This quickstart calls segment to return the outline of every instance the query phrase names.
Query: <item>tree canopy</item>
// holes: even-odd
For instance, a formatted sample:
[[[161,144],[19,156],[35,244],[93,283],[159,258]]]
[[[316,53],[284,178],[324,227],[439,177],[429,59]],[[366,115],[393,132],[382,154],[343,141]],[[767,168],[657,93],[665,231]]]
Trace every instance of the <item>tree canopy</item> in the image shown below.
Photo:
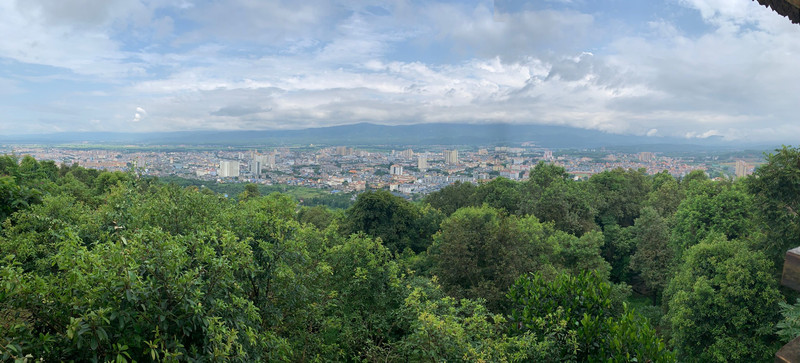
[[[99,171],[26,157],[0,156],[0,359],[60,361],[410,361],[761,361],[770,359],[780,344],[800,334],[800,305],[786,302],[797,296],[778,290],[777,265],[787,248],[796,247],[800,227],[798,189],[800,150],[786,147],[773,154],[746,180],[713,181],[702,172],[693,172],[679,180],[664,172],[649,176],[642,170],[615,169],[596,174],[587,181],[575,181],[561,166],[539,163],[524,182],[500,178],[481,184],[455,183],[414,202],[382,190],[360,193],[353,204],[346,195],[343,203],[309,204],[294,196],[251,184],[225,185],[224,194],[191,182],[142,177],[133,173]]]

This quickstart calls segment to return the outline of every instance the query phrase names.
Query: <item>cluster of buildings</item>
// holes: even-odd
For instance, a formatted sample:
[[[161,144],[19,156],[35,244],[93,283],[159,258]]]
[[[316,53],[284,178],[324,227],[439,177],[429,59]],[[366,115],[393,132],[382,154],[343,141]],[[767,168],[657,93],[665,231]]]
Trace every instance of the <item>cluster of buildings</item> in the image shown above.
[[[82,149],[33,146],[14,146],[5,151],[19,155],[29,154],[39,159],[47,159],[66,164],[76,163],[84,167],[111,170],[132,170],[144,174],[158,176],[175,176],[221,182],[243,182],[297,185],[347,192],[381,188],[408,194],[432,192],[457,181],[477,183],[501,177],[517,180],[525,180],[534,166],[541,161],[561,165],[577,179],[587,178],[596,173],[615,168],[642,169],[651,174],[666,170],[677,178],[697,169],[708,171],[713,165],[707,161],[690,158],[673,158],[650,152],[631,154],[607,154],[599,159],[566,152],[558,154],[551,150],[538,148],[530,142],[521,147],[467,148],[460,149],[431,147],[417,152],[412,149],[367,151],[345,146],[318,148],[281,148],[266,150],[225,148],[221,150],[195,149],[156,151],[138,151],[136,146],[117,149]],[[742,160],[730,161],[732,174],[740,177],[752,172],[752,165]]]

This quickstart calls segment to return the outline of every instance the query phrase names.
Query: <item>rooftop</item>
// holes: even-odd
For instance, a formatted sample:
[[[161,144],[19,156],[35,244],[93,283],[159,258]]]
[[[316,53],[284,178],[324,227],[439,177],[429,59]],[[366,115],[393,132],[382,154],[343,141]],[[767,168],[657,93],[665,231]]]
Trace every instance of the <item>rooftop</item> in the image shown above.
[[[794,23],[800,23],[800,0],[757,0],[759,4],[771,8],[776,12],[790,19]]]

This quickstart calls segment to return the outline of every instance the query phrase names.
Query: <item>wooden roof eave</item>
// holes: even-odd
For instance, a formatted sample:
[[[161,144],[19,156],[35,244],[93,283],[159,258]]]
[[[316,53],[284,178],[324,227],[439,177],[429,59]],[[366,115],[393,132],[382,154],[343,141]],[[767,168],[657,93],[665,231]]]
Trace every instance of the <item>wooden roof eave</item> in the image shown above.
[[[789,18],[792,22],[797,24],[800,23],[800,0],[753,0],[762,5],[770,8],[779,14]]]

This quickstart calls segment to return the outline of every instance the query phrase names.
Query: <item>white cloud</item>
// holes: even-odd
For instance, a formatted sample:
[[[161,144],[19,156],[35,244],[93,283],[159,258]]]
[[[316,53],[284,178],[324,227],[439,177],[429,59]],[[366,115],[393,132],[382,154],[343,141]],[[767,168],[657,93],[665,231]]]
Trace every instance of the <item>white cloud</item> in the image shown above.
[[[42,125],[60,117],[82,127],[113,130],[135,123],[136,130],[295,128],[366,121],[389,124],[425,122],[475,122],[545,123],[651,136],[750,138],[751,134],[764,139],[784,137],[793,127],[796,100],[791,97],[800,81],[794,60],[800,58],[800,28],[752,1],[692,0],[670,1],[698,13],[709,29],[691,34],[668,18],[641,19],[644,31],[614,33],[605,16],[579,12],[581,2],[569,3],[570,10],[525,10],[513,13],[497,12],[489,1],[416,5],[402,1],[375,3],[379,8],[363,2],[296,2],[284,1],[182,2],[126,0],[76,0],[85,6],[68,8],[56,0],[0,2],[0,38],[15,40],[0,42],[0,60],[15,66],[46,65],[57,69],[30,67],[0,75],[0,85],[12,85],[14,94],[32,93],[56,84],[31,105],[1,107],[11,123],[33,117]],[[143,104],[151,113],[138,106],[131,120],[129,104]],[[76,91],[67,90],[58,82],[71,82]]]
[[[130,122],[138,122],[147,117],[147,111],[143,108],[141,107],[137,107],[133,118]]]
[[[511,13],[495,12],[491,4],[483,3],[473,6],[454,3],[427,5],[422,13],[426,24],[432,24],[438,40],[445,42],[456,51],[468,54],[473,53],[478,56],[485,57],[500,56],[507,59],[516,59],[534,54],[547,49],[557,49],[573,51],[582,49],[592,35],[594,20],[593,15],[572,11],[561,11],[547,10],[535,11],[527,10]]]
[[[714,136],[719,136],[720,132],[717,130],[709,130],[701,133],[695,132],[687,132],[685,136],[687,138],[694,138],[703,139],[708,138]]]

